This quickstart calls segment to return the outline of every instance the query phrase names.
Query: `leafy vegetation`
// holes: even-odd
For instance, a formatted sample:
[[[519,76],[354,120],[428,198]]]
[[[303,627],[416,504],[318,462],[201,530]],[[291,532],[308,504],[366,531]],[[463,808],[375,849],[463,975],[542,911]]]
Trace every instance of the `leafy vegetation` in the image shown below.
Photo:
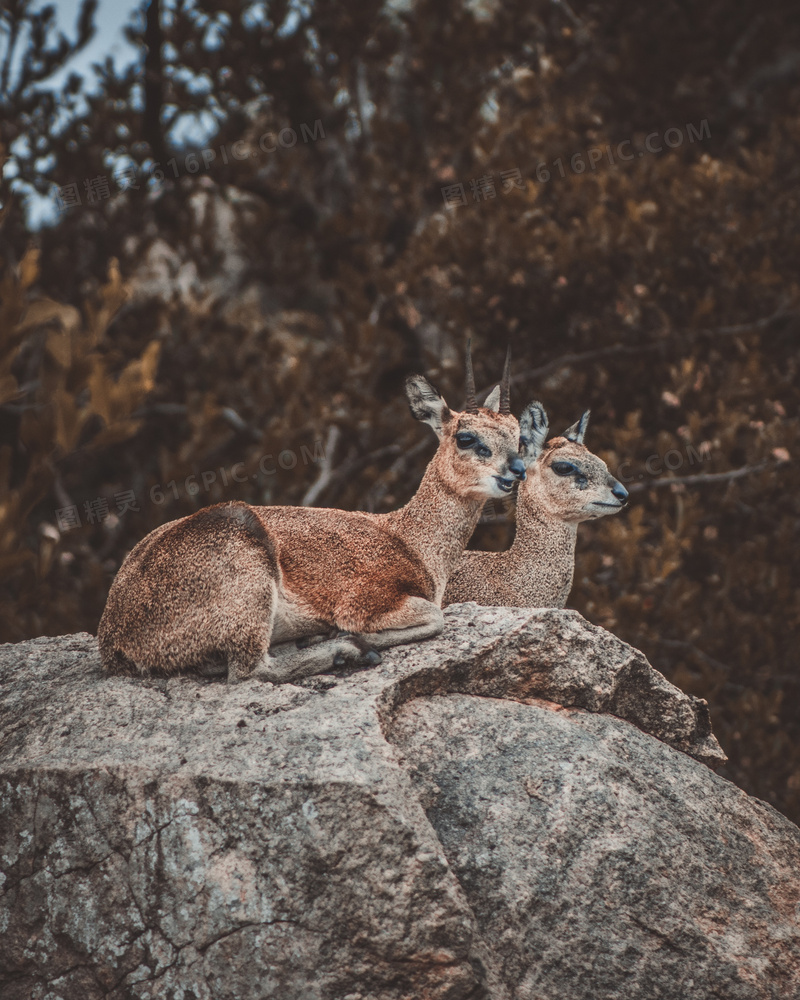
[[[453,402],[460,403],[463,345],[472,336],[478,382],[488,388],[499,375],[507,341],[513,346],[516,408],[539,397],[556,430],[592,407],[588,442],[633,489],[630,512],[581,529],[572,606],[638,647],[676,684],[710,701],[715,730],[731,759],[725,775],[800,820],[800,732],[796,638],[800,622],[798,381],[800,133],[800,27],[793,5],[715,2],[696,9],[671,1],[653,9],[629,2],[342,4],[179,3],[164,10],[153,0],[129,28],[143,58],[120,75],[106,63],[88,94],[73,79],[63,93],[47,92],[47,74],[21,88],[10,67],[2,94],[6,152],[0,256],[0,517],[4,639],[96,628],[109,585],[126,551],[155,525],[224,498],[386,510],[403,503],[415,488],[434,444],[408,416],[401,384],[411,370],[427,372]],[[72,184],[81,201],[37,233],[25,219],[35,189],[55,196]],[[512,513],[489,510],[473,544],[503,548],[513,533]],[[3,10],[4,41],[30,8],[21,1]],[[38,36],[19,29],[17,42],[53,48],[44,24]],[[73,37],[88,37],[91,9]],[[73,507],[82,524],[64,522]]]

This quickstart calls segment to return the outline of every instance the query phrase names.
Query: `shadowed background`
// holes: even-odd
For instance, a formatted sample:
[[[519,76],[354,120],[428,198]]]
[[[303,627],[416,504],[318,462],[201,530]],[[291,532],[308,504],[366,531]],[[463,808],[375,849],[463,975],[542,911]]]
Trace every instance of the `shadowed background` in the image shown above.
[[[794,3],[667,3],[467,2],[152,3],[133,9],[121,58],[90,67],[84,59],[106,7],[85,3],[70,21],[26,0],[6,0],[0,12],[0,139],[6,159],[0,196],[0,634],[7,641],[96,628],[111,580],[125,554],[150,528],[225,498],[382,511],[401,505],[413,493],[436,443],[409,415],[401,386],[410,371],[427,373],[455,406],[461,405],[464,345],[472,337],[478,384],[488,389],[499,376],[507,341],[514,356],[514,411],[538,397],[556,433],[592,408],[586,442],[633,491],[630,511],[581,528],[571,607],[640,648],[673,683],[710,701],[714,728],[731,761],[721,773],[800,820],[800,731],[796,639],[800,615],[798,431],[800,28]],[[513,537],[513,510],[488,509],[473,544],[502,549]]]

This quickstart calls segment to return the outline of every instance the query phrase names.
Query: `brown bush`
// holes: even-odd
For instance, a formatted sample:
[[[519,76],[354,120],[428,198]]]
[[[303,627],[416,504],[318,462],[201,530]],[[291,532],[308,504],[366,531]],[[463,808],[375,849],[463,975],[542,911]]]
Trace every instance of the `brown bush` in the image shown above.
[[[138,186],[65,213],[39,236],[42,265],[4,253],[2,309],[4,637],[95,629],[110,582],[126,550],[159,523],[224,498],[387,510],[412,494],[435,443],[408,416],[401,385],[410,370],[423,370],[458,404],[465,340],[472,336],[479,383],[496,381],[508,340],[514,355],[515,406],[541,398],[556,430],[592,407],[588,442],[633,489],[630,512],[581,529],[572,606],[638,647],[675,683],[709,700],[716,731],[731,760],[724,774],[800,819],[800,733],[796,639],[800,617],[798,429],[798,205],[800,198],[797,54],[800,29],[792,4],[714,3],[697,10],[676,4],[505,4],[486,15],[459,2],[416,2],[413,18],[361,4],[357,20],[329,0],[307,14],[318,45],[310,55],[302,29],[279,37],[273,24],[249,31],[233,18],[223,47],[206,53],[180,17],[163,30],[194,71],[207,70],[223,115],[209,169],[183,169],[189,149],[167,148],[181,169],[156,188],[150,177],[155,116],[130,98],[130,81],[109,79],[91,99],[91,115],[49,140],[55,152],[52,180],[62,185],[103,174],[109,149],[136,161]],[[319,120],[326,136],[265,152],[258,137]],[[109,516],[59,532],[55,510],[107,500]],[[514,527],[505,516],[489,518],[475,536],[479,548],[507,545]],[[28,234],[13,206],[3,232],[21,257]],[[168,84],[161,96],[184,113],[204,102]],[[269,100],[246,114],[249,80],[258,75]],[[466,205],[447,209],[442,188],[463,183]],[[222,157],[240,139],[253,155]],[[133,509],[115,506],[122,494],[134,495]]]

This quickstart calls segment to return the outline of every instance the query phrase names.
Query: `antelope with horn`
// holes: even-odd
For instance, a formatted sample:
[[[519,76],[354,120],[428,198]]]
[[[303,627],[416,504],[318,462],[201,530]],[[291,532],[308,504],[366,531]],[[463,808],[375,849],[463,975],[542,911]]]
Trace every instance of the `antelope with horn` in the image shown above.
[[[366,665],[379,661],[379,649],[433,637],[444,627],[441,605],[448,577],[458,563],[487,499],[507,495],[526,470],[518,451],[519,425],[508,409],[509,372],[507,359],[502,385],[485,407],[478,407],[468,349],[466,406],[463,412],[451,410],[438,390],[419,374],[406,380],[406,393],[414,418],[431,425],[440,442],[415,495],[403,508],[384,514],[313,508],[252,506],[241,502],[217,504],[155,529],[133,548],[113,581],[98,631],[102,665],[110,674],[165,675],[192,670],[206,675],[227,674],[229,683],[253,677],[281,683],[346,665]]]
[[[504,552],[466,551],[447,585],[443,605],[469,601],[491,606],[561,608],[565,606],[573,582],[577,528],[580,522],[616,513],[626,505],[629,492],[610,473],[605,463],[583,444],[590,414],[588,410],[561,436],[547,440],[548,419],[542,404],[534,400],[520,417],[520,455],[526,467],[527,479],[519,485],[516,502],[516,535],[511,548]]]

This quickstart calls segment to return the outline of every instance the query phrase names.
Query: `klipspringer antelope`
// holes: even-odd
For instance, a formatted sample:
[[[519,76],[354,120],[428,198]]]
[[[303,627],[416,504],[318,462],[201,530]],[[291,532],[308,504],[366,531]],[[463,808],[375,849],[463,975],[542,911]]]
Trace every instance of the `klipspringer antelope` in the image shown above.
[[[280,682],[330,670],[335,665],[377,663],[379,649],[431,637],[443,629],[441,603],[448,577],[457,564],[487,499],[507,495],[526,470],[518,451],[519,425],[510,412],[508,358],[499,392],[494,393],[488,407],[477,407],[471,361],[467,356],[467,405],[462,413],[450,409],[439,391],[421,375],[408,378],[405,391],[414,417],[432,426],[440,442],[414,497],[401,509],[384,514],[313,508],[252,506],[239,502],[215,505],[155,529],[131,550],[113,581],[98,632],[103,667],[110,673],[170,675],[184,670],[227,676],[230,682],[253,677]]]
[[[527,479],[519,485],[516,503],[516,534],[511,548],[504,552],[467,551],[447,584],[443,606],[464,601],[475,601],[480,605],[560,608],[565,606],[573,582],[577,528],[580,522],[616,513],[626,505],[629,491],[610,474],[606,464],[583,444],[589,417],[589,410],[560,437],[551,438],[545,445],[549,421],[541,404],[532,401],[520,418],[520,453],[527,470]]]

